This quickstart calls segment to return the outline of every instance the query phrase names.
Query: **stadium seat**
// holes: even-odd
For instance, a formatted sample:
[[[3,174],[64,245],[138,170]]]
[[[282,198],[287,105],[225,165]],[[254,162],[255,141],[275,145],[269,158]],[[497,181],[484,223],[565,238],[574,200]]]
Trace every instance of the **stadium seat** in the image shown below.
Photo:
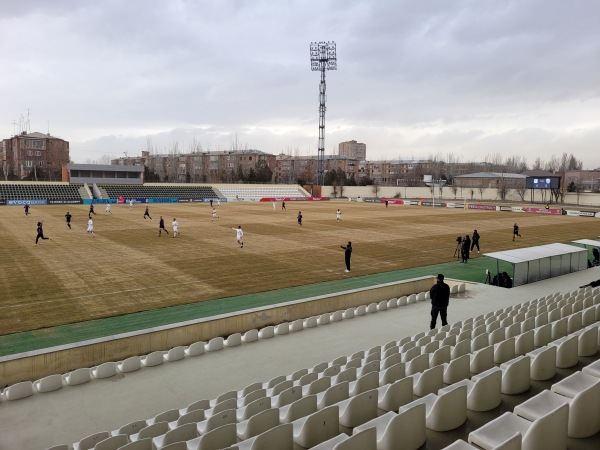
[[[237,443],[236,448],[240,450],[267,450],[272,448],[273,443],[277,443],[278,450],[293,450],[293,427],[290,423],[285,423],[274,427],[269,430],[254,437]]]
[[[185,347],[183,346],[178,346],[168,350],[168,351],[163,354],[163,358],[165,362],[171,362],[180,360],[184,358],[185,358]]]
[[[113,376],[117,374],[117,362],[107,362],[91,368],[91,373],[93,377],[97,379],[108,378]]]
[[[293,439],[296,444],[302,448],[306,449],[311,448],[323,442],[336,436],[339,432],[339,408],[336,406],[330,406],[310,415],[292,422],[294,435]]]
[[[140,356],[133,356],[128,358],[117,364],[117,367],[121,373],[126,373],[136,371],[141,368],[141,360]]]
[[[63,374],[63,380],[65,384],[72,386],[81,384],[89,382],[91,378],[91,373],[89,368],[80,368],[66,374]]]
[[[164,352],[162,351],[154,351],[145,356],[144,355],[141,359],[141,363],[143,366],[150,367],[159,365],[163,364],[163,356]]]
[[[373,427],[372,429],[367,429],[352,435],[352,436],[342,433],[312,448],[311,450],[377,450],[376,431]]]
[[[17,383],[10,386],[6,387],[2,393],[2,397],[6,400],[10,401],[22,399],[31,396],[34,392],[33,387],[33,383],[30,381],[25,381]]]
[[[35,381],[32,386],[37,390],[35,391],[42,393],[49,392],[63,388],[63,382],[62,375],[58,374],[54,374]]]
[[[205,349],[206,343],[205,341],[200,341],[190,344],[189,346],[185,347],[184,352],[187,357],[199,356],[205,353]]]
[[[434,431],[448,431],[459,427],[467,420],[467,390],[466,386],[457,386],[439,395],[434,394],[430,394],[401,407],[400,412],[418,404],[424,404],[426,409],[426,427]]]

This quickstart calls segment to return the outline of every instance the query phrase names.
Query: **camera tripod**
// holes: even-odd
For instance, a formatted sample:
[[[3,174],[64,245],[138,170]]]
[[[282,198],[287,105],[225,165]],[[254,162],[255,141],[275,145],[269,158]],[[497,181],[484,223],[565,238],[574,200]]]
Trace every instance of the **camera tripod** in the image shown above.
[[[458,258],[462,257],[461,256],[461,249],[462,241],[457,241],[457,245],[455,250],[454,255],[453,257]]]

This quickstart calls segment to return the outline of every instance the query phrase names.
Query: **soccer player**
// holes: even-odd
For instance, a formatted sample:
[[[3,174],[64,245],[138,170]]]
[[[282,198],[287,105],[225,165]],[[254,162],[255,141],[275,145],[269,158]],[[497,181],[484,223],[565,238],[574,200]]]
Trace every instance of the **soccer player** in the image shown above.
[[[149,208],[150,207],[146,206],[144,214],[144,219],[146,219],[146,216],[152,220],[151,216],[149,214]]]
[[[71,220],[72,216],[68,211],[65,216],[67,225],[70,230],[71,228]]]
[[[25,204],[24,207],[25,214],[27,217],[30,213],[29,212],[30,207],[29,204]]]
[[[282,210],[286,211],[286,207],[285,202],[284,200],[282,203]]]
[[[93,221],[90,215],[88,222],[87,231],[87,233],[92,235],[93,238],[95,238],[95,235]]]
[[[130,210],[133,209],[134,201],[134,199],[130,199],[129,204],[129,208]]]
[[[220,199],[217,199],[217,207],[220,207],[221,205]]]
[[[347,246],[342,245],[341,248],[345,250],[345,262],[346,268],[345,272],[347,273],[350,272],[350,265],[352,250],[352,245],[350,241],[349,240]]]
[[[37,233],[35,245],[37,245],[40,238],[44,240],[48,240],[49,239],[48,237],[44,237],[43,229],[43,225],[42,222],[38,222],[37,225]]]
[[[176,219],[177,218],[173,218],[172,224],[173,234],[173,238],[175,238],[177,236],[178,232],[178,225],[179,225]]]
[[[272,202],[273,212],[276,212],[276,202],[274,201]]]
[[[297,218],[298,223],[301,227],[302,225],[302,219],[303,217],[301,211],[299,211]]]
[[[112,214],[111,209],[110,203],[107,203],[105,207],[105,214]]]
[[[90,204],[89,212],[89,216],[90,218],[92,214],[96,215],[96,213],[95,213],[93,204]]]
[[[159,237],[161,236],[161,232],[164,230],[167,235],[169,234],[165,227],[165,225],[164,220],[162,216],[160,216],[159,225]]]
[[[513,236],[512,240],[515,241],[515,237],[517,237],[517,236],[521,238],[522,237],[519,232],[519,228],[516,222],[513,227]]]
[[[217,212],[215,208],[213,208],[212,211],[212,216],[211,221],[217,219],[218,217]]]
[[[336,216],[336,217],[338,224],[341,220],[341,213],[340,209],[337,209]]]
[[[237,229],[232,227],[232,229],[236,231],[236,235],[237,243],[240,244],[240,248],[243,248],[244,243],[243,242],[243,234],[244,234],[242,229],[239,225]]]

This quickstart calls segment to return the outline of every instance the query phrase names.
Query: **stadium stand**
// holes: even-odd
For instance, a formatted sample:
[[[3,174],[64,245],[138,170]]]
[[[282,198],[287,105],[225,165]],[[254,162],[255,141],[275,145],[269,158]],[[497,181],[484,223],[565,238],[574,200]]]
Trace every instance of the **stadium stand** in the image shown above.
[[[37,199],[60,200],[79,200],[82,198],[80,192],[81,184],[56,184],[16,183],[14,184],[0,184],[0,199],[13,200],[33,200]]]
[[[239,185],[220,185],[215,186],[222,195],[229,200],[245,200],[265,198],[276,197],[276,198],[289,197],[306,197],[307,193],[300,186],[278,185],[253,186]]]
[[[211,186],[199,185],[107,185],[98,185],[98,187],[106,192],[109,198],[175,198],[198,199],[215,199],[220,197]]]
[[[354,351],[350,356],[334,358],[268,381],[254,382],[239,390],[228,391],[210,400],[197,401],[182,409],[168,409],[135,426],[121,425],[113,431],[97,431],[66,448],[109,448],[106,440],[123,433],[128,435],[125,448],[146,438],[152,438],[153,446],[135,448],[205,448],[256,448],[253,443],[266,441],[268,435],[278,435],[277,448],[333,448],[344,440],[350,443],[338,448],[354,448],[349,437],[373,428],[376,432],[359,440],[361,448],[394,448],[390,437],[402,430],[414,450],[432,437],[430,430],[443,434],[458,430],[468,420],[467,411],[492,410],[499,401],[515,404],[513,413],[500,409],[468,435],[468,440],[482,448],[519,448],[502,446],[504,442],[520,443],[523,449],[564,449],[570,439],[598,438],[589,442],[591,448],[596,448],[600,438],[600,380],[597,376],[600,318],[600,289],[585,288],[566,294],[555,293],[466,319],[444,327],[375,346],[363,351]],[[517,337],[531,332],[527,315],[531,320],[555,310],[561,313],[542,327],[567,320],[571,327],[539,348],[560,347],[569,341],[570,358],[563,362],[558,357],[558,352],[549,352],[553,365],[561,370],[575,367],[569,374],[528,397],[522,392],[533,391],[531,371],[535,361],[527,355],[516,355],[523,350],[515,336],[503,336],[495,330],[514,325],[508,319],[519,320],[520,331],[513,327]],[[433,357],[441,342],[451,336],[459,336],[451,347],[450,356],[463,341],[479,343],[457,358],[471,358],[471,372],[443,387],[443,369]],[[236,334],[235,346],[218,346],[225,354],[255,348],[257,344],[243,344]],[[27,402],[32,390],[15,385],[4,390],[4,400],[14,389],[21,402]],[[494,363],[495,349],[512,346],[512,359],[501,363]],[[356,315],[357,308],[341,322],[353,325],[376,314]],[[384,374],[395,356],[400,369],[393,378]],[[584,314],[590,319],[585,328],[582,320],[569,320]],[[422,302],[394,310],[414,311]],[[292,333],[274,339],[284,340],[307,333]],[[449,448],[470,448],[466,442],[460,441]],[[479,354],[486,354],[485,362],[473,365]],[[285,432],[279,426],[291,422],[292,428]],[[593,362],[581,370],[578,366],[590,362],[590,356]],[[60,395],[63,390],[46,396]],[[394,418],[402,415],[404,422]],[[438,448],[428,442],[428,448]],[[109,441],[124,443],[122,439]]]

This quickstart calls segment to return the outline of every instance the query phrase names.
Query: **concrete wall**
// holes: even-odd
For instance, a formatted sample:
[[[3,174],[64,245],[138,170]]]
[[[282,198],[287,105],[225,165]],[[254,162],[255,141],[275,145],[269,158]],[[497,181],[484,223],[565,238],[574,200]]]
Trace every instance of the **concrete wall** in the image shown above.
[[[420,292],[428,291],[435,282],[433,276],[348,291],[291,302],[279,306],[261,308],[179,324],[99,339],[82,343],[0,358],[0,379],[3,385],[10,385],[20,381],[35,380],[52,374],[63,373],[82,367],[92,367],[107,361],[119,361],[134,355],[144,355],[157,350],[167,350],[175,346],[188,345],[197,341],[207,341],[214,337],[221,336],[225,337],[238,332],[242,333],[251,330],[349,308]],[[449,286],[460,282],[446,279]]]

